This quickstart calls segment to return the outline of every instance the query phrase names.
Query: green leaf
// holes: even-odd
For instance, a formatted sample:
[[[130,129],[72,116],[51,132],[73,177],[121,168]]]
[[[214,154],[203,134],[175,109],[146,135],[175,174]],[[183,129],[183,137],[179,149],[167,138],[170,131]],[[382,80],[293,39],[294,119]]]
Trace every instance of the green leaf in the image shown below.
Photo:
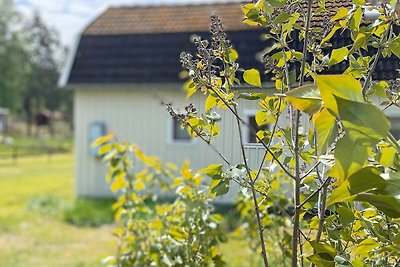
[[[284,22],[288,20],[291,16],[291,15],[285,12],[283,12],[279,14],[275,19],[273,23],[275,24]]]
[[[244,78],[245,82],[249,84],[257,87],[261,87],[261,83],[260,74],[258,70],[256,69],[248,69],[250,70],[246,70],[243,75],[243,80]]]
[[[335,163],[335,169],[337,173],[338,177],[337,178],[345,179],[355,172],[361,169],[368,157],[367,147],[362,146],[357,144],[351,140],[347,134],[337,142],[335,152],[334,150]]]
[[[312,246],[315,251],[316,252],[320,254],[321,253],[325,253],[331,256],[332,258],[333,259],[336,255],[337,254],[335,248],[327,244],[322,243],[314,241],[310,241],[311,246]]]
[[[329,205],[339,202],[344,202],[351,201],[356,198],[357,194],[368,192],[373,190],[377,190],[385,188],[386,184],[385,180],[378,175],[380,174],[379,170],[373,167],[365,167],[354,173],[338,187],[334,189],[331,196],[329,200]]]
[[[318,113],[313,115],[313,122],[316,129],[317,135],[317,145],[318,145],[317,149],[318,155],[325,153],[328,147],[333,143],[335,139],[338,135],[338,129],[335,117],[325,108]]]
[[[394,196],[396,196],[400,195],[400,172],[392,172],[388,173],[385,173],[381,175],[385,180],[385,188],[379,190],[378,192],[382,194]]]
[[[262,93],[242,93],[238,96],[238,100],[239,99],[254,100],[263,99],[267,96],[266,95]]]
[[[284,0],[269,0],[267,1],[271,6],[276,7],[284,7],[286,3],[286,1]]]
[[[348,55],[349,51],[346,47],[344,47],[337,49],[333,49],[331,55],[328,65],[331,66],[335,64],[337,64],[341,62],[346,59],[347,55]]]
[[[352,223],[355,219],[355,217],[353,213],[350,209],[345,206],[342,206],[341,204],[337,210],[339,217],[339,221],[344,225],[348,225]]]
[[[342,122],[343,126],[349,137],[352,140],[358,144],[366,146],[372,146],[379,142],[382,139],[387,137],[390,129],[390,125],[389,121],[383,112],[373,105],[368,103],[361,103],[354,101],[348,100],[335,96],[338,108],[338,114]]]
[[[200,172],[207,174],[209,177],[216,180],[221,179],[222,168],[222,164],[212,164],[207,167],[200,170]]]
[[[362,8],[360,7],[358,7],[354,13],[350,20],[350,30],[359,32],[358,31],[360,30],[360,26],[362,19],[362,13],[363,15]]]
[[[363,102],[362,88],[360,82],[350,75],[342,75],[314,75],[314,79],[322,97],[323,102],[323,106],[331,110],[334,114],[338,114],[337,105],[334,95],[346,99],[354,101]]]
[[[356,254],[354,255],[359,255],[363,257],[365,257],[374,249],[380,245],[379,243],[375,241],[372,237],[369,237],[358,244],[354,252]]]
[[[335,263],[334,261],[329,259],[325,259],[318,255],[319,254],[315,254],[306,258],[317,267],[335,267]]]
[[[354,42],[353,46],[351,50],[351,52],[354,52],[362,47],[366,45],[367,41],[367,38],[365,34],[361,33],[360,32],[357,36],[355,41]]]
[[[220,196],[225,194],[229,192],[229,180],[220,180],[216,186],[212,187],[211,192],[217,196]]]
[[[307,85],[296,88],[290,91],[286,94],[286,100],[290,103],[296,108],[310,115],[316,112],[321,108],[322,104],[322,99],[320,93],[318,89],[315,85]]]
[[[397,56],[399,59],[400,57],[400,36],[399,36],[395,38],[389,43],[389,48],[391,52]]]
[[[364,193],[356,196],[355,200],[358,201],[363,201],[368,203],[376,207],[376,208],[384,213],[390,217],[395,218],[399,218],[400,216],[400,204],[398,200],[394,197],[392,196],[382,195],[368,194]]]

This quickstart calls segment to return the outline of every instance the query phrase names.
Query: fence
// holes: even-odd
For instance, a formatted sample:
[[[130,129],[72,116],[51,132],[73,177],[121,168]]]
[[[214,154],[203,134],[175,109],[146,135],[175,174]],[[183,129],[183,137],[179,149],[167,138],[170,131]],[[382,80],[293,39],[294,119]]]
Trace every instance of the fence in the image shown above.
[[[0,145],[0,159],[4,159],[6,160],[10,159],[14,164],[18,164],[18,159],[22,157],[33,156],[43,155],[47,155],[49,161],[50,159],[51,161],[52,155],[59,153],[65,153],[70,151],[70,148],[67,148],[60,145],[56,146],[46,145],[8,145],[2,144],[4,145]]]

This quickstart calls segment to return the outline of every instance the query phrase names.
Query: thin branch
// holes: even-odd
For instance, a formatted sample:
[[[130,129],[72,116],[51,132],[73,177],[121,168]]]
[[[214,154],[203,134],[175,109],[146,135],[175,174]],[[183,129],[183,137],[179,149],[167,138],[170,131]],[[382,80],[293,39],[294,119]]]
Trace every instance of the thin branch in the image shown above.
[[[251,133],[255,135],[257,141],[261,143],[268,153],[270,153],[273,158],[286,174],[293,179],[295,178],[293,174],[291,174],[275,155],[268,146],[262,139],[257,136],[257,133],[255,129],[249,124],[242,119],[235,111],[232,107],[214,88],[210,87],[208,87],[212,92],[216,94],[216,95],[228,108],[236,118],[238,120],[243,124],[248,127],[251,132]]]
[[[257,200],[256,192],[253,187],[252,190],[252,195],[256,217],[258,227],[260,243],[261,243],[262,255],[265,267],[269,266],[266,250],[264,238],[264,229],[262,225],[261,219],[260,212]],[[240,121],[237,117],[237,124],[239,133],[239,137],[242,155],[244,163],[250,182],[250,183],[254,188],[254,182],[251,176],[251,171],[248,165],[244,148],[244,146],[241,129]],[[237,110],[234,106],[234,110],[237,115]]]
[[[382,53],[383,47],[383,43],[387,41],[389,37],[391,31],[392,25],[392,21],[390,21],[388,25],[388,27],[385,32],[384,35],[381,40],[381,43],[376,54],[374,61],[369,70],[362,89],[362,92],[364,96],[367,94],[370,84],[370,80],[371,80],[374,73],[379,60]],[[397,3],[399,2],[398,0]]]
[[[330,177],[328,177],[317,189],[317,190],[310,194],[299,206],[299,208],[301,208],[313,197],[322,190],[324,186],[328,184],[330,181]]]
[[[214,145],[210,143],[210,141],[204,138],[199,131],[189,124],[187,124],[188,128],[189,126],[191,130],[196,133],[197,136],[203,141],[217,154],[218,154],[223,161],[230,166],[231,165],[229,161],[222,155]],[[170,114],[175,118],[179,118],[178,114],[176,113],[171,104],[165,104]],[[185,122],[182,120],[179,121],[183,124]]]
[[[270,147],[274,136],[275,135],[278,123],[281,113],[282,112],[279,112],[281,108],[282,99],[280,98],[279,97],[278,112],[277,117],[272,130],[271,132],[270,139],[267,145]],[[262,169],[263,166],[266,159],[267,154],[268,156],[268,152],[267,150],[264,154],[263,158],[258,169],[256,176],[254,180],[254,184],[257,181],[261,173]]]
[[[301,184],[300,169],[300,162],[299,139],[300,110],[295,110],[293,125],[294,145],[293,144],[294,149],[295,167],[294,196],[294,201],[295,211],[293,223],[292,246],[292,255],[291,259],[292,267],[297,267],[298,258],[297,260],[299,238],[299,230],[301,234],[303,232],[299,229],[300,223],[300,210],[299,206],[300,202],[300,188]],[[311,19],[312,4],[313,0],[308,0],[306,20],[305,36],[303,46],[303,56],[301,64],[301,71],[299,85],[300,87],[304,81],[304,73],[306,60],[306,56],[309,39],[309,31]],[[291,109],[294,110],[293,106]]]
[[[327,181],[326,183],[324,182],[323,186],[322,187],[322,191],[320,194],[320,204],[319,217],[319,224],[316,236],[316,242],[319,242],[322,234],[324,222],[325,222],[326,201],[327,199],[327,188],[331,179],[331,177],[329,177],[324,181]]]

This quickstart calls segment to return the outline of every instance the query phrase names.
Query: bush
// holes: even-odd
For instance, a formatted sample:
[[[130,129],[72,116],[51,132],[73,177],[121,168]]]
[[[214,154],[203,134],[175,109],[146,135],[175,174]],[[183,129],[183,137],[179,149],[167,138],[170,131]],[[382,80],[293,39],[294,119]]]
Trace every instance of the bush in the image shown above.
[[[63,219],[67,222],[79,226],[97,227],[104,224],[108,224],[113,222],[113,213],[111,208],[113,201],[112,199],[98,199],[82,198],[78,198],[72,205],[64,210],[63,215]]]

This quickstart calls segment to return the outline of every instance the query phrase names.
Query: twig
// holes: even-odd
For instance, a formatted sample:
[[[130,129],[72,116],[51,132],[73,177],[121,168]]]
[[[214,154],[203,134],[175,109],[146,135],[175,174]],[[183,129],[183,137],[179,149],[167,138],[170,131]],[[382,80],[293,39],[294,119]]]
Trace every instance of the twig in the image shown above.
[[[301,208],[313,197],[322,190],[323,187],[329,183],[331,179],[330,178],[329,176],[317,189],[317,190],[310,194],[299,206],[299,208]]]
[[[258,227],[260,243],[261,243],[262,255],[265,267],[268,267],[269,265],[267,257],[265,244],[264,237],[264,229],[262,225],[260,213],[259,208],[257,201],[256,191],[252,187],[252,195],[256,217]],[[237,117],[237,124],[239,133],[239,137],[242,155],[244,163],[250,182],[250,183],[254,188],[254,181],[251,176],[251,171],[248,165],[245,153],[244,146],[241,129],[240,121]],[[237,115],[237,110],[234,106],[234,110]]]
[[[383,47],[383,43],[387,41],[389,37],[389,35],[391,31],[392,25],[392,21],[389,21],[388,27],[385,32],[384,35],[381,40],[381,43],[376,54],[374,61],[368,72],[367,76],[364,82],[364,84],[362,88],[362,92],[364,96],[366,95],[370,85],[370,80],[371,80],[374,73],[381,54],[382,54]],[[397,3],[399,2],[398,0]]]
[[[218,98],[224,103],[236,118],[238,120],[243,124],[248,127],[251,133],[255,135],[257,141],[260,142],[267,151],[273,158],[286,174],[294,180],[295,176],[289,172],[286,168],[275,155],[268,146],[262,139],[257,136],[257,133],[255,129],[249,124],[242,119],[235,111],[232,107],[214,88],[210,87],[207,88],[214,93],[215,93]]]
[[[292,267],[297,267],[298,258],[297,260],[299,237],[298,231],[303,232],[299,229],[300,223],[300,210],[301,210],[299,206],[300,202],[300,188],[301,184],[300,169],[300,162],[299,139],[300,110],[296,110],[294,117],[293,127],[294,133],[294,146],[295,170],[294,193],[294,201],[295,211],[293,223],[292,246],[292,257],[291,259]],[[299,86],[302,86],[304,79],[304,74],[306,59],[307,50],[309,35],[309,31],[311,19],[312,3],[313,0],[308,0],[306,20],[305,36],[303,46],[303,56],[301,64],[301,72],[300,77]],[[291,110],[294,110],[293,106]]]

